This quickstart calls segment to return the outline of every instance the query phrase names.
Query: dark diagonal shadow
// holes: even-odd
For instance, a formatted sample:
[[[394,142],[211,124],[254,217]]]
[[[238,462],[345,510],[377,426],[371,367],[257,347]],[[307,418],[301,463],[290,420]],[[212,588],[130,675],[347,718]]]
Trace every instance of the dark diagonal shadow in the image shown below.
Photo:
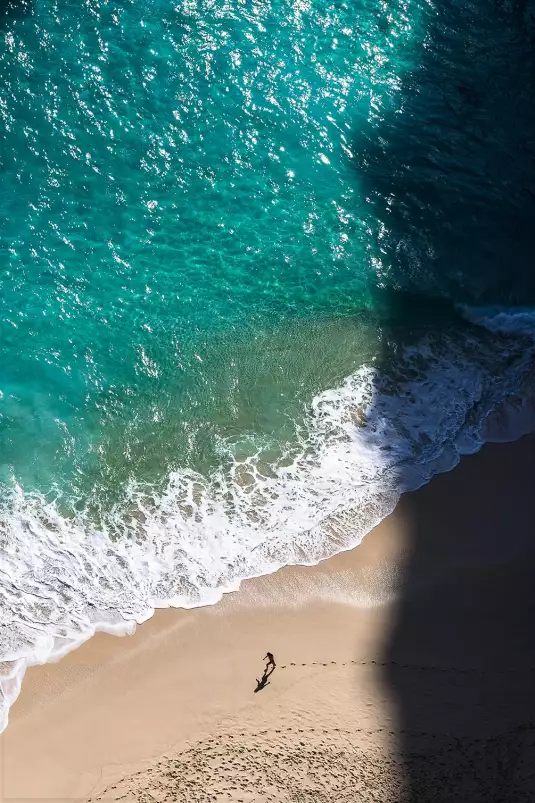
[[[403,498],[401,504],[410,535],[410,551],[392,629],[385,648],[383,680],[397,706],[399,750],[408,774],[408,801],[422,803],[433,800],[478,803],[535,800],[535,635],[532,627],[535,615],[535,518],[532,500],[535,471],[535,440],[528,440],[518,449],[493,449],[465,459],[453,474],[440,476],[425,490]],[[405,670],[408,663],[422,666],[422,670]],[[504,489],[515,489],[508,498]]]
[[[400,757],[407,774],[407,799],[412,803],[513,803],[535,801],[535,519],[531,500],[535,484],[535,441],[527,440],[516,448],[489,449],[463,460],[453,473],[437,478],[425,490],[403,496],[400,506],[409,531],[408,553],[391,631],[384,648],[384,683],[397,708],[397,739]],[[438,326],[451,312],[447,299],[475,304],[535,305],[535,4],[518,0],[474,0],[462,3],[442,2],[426,9],[426,40],[415,70],[404,78],[397,109],[355,136],[355,164],[359,183],[370,204],[370,221],[377,221],[377,255],[391,291],[385,295],[385,343],[399,337],[394,321],[407,316],[407,300],[414,306],[413,319],[421,319],[423,308]],[[422,666],[407,672],[406,664]]]

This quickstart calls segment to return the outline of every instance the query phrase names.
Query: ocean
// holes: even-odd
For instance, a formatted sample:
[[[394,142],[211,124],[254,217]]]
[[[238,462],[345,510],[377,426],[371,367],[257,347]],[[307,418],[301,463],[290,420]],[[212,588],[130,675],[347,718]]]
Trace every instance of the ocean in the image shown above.
[[[535,7],[532,3],[480,0],[435,4],[427,0],[315,0],[145,0],[3,0],[0,4],[0,234],[2,282],[0,300],[0,726],[4,726],[27,665],[55,660],[99,631],[126,634],[160,607],[211,605],[246,578],[266,574],[286,564],[310,564],[354,545],[394,508],[401,492],[419,487],[488,440],[513,439],[533,427],[535,288],[533,233],[535,212]]]

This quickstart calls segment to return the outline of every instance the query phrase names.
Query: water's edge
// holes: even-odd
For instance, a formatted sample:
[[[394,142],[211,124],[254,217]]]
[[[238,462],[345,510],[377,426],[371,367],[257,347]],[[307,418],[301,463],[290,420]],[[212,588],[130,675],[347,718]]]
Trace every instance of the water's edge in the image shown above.
[[[58,662],[69,653],[77,649],[99,632],[121,637],[133,634],[138,626],[149,620],[159,610],[173,608],[186,610],[217,605],[225,595],[239,591],[242,582],[268,576],[290,566],[312,567],[339,554],[350,551],[358,547],[364,537],[368,534],[395,510],[403,493],[416,491],[428,484],[439,474],[451,471],[459,464],[463,456],[479,452],[485,445],[493,443],[512,443],[535,431],[535,399],[528,399],[519,404],[517,400],[504,402],[498,410],[491,411],[489,418],[499,418],[499,430],[491,422],[485,438],[475,448],[463,451],[457,449],[449,464],[441,463],[429,478],[415,485],[405,487],[391,503],[384,508],[378,519],[370,522],[366,530],[360,532],[356,541],[342,545],[336,543],[336,548],[329,550],[312,560],[301,560],[272,567],[270,571],[245,575],[227,586],[219,588],[200,602],[191,604],[184,603],[178,604],[163,601],[153,607],[147,608],[143,615],[129,621],[114,623],[104,621],[95,623],[91,629],[81,635],[79,640],[71,642],[51,651],[45,660],[24,658],[5,664],[8,668],[0,677],[0,687],[4,700],[4,716],[0,724],[0,734],[8,726],[8,711],[19,696],[26,671],[29,667]]]

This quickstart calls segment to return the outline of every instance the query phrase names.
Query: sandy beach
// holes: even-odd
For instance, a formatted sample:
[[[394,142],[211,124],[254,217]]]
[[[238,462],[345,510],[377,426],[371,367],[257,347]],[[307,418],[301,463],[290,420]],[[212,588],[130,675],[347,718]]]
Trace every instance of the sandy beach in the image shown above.
[[[311,801],[523,801],[535,800],[535,436],[528,436],[515,443],[489,445],[419,491],[403,496],[395,512],[367,536],[360,547],[310,568],[287,568],[274,575],[243,583],[241,590],[210,609],[160,611],[132,636],[120,639],[100,634],[57,664],[30,668],[1,740],[1,800],[158,801]],[[268,649],[278,664],[263,689],[255,693]]]

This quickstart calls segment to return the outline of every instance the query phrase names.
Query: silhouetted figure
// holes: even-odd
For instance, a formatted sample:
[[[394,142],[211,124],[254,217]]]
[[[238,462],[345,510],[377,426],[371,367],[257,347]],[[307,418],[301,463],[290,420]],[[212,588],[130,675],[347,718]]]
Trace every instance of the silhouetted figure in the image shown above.
[[[269,685],[269,681],[268,679],[273,672],[276,667],[276,663],[274,657],[272,653],[268,652],[264,658],[267,662],[261,679],[256,679],[257,685],[255,693],[265,688],[265,686]]]

